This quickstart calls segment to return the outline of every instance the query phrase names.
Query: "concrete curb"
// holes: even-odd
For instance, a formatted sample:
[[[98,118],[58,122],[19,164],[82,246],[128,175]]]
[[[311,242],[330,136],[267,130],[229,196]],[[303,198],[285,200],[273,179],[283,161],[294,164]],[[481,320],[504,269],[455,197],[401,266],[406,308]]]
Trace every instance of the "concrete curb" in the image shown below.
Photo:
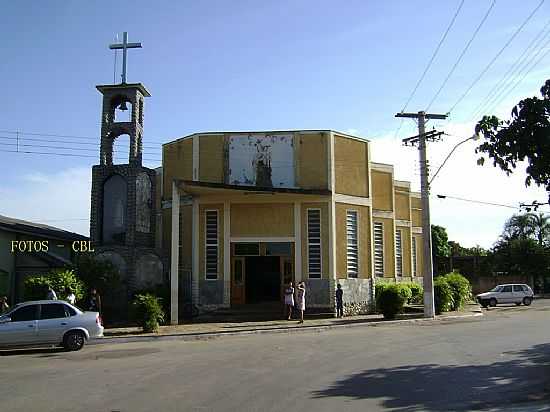
[[[482,312],[477,312],[472,314],[444,316],[431,319],[425,318],[395,320],[391,321],[369,321],[353,323],[332,325],[291,327],[257,329],[236,331],[218,332],[177,333],[175,334],[157,335],[118,337],[108,337],[92,340],[86,344],[91,345],[98,345],[114,343],[151,342],[164,340],[168,341],[172,340],[193,341],[217,339],[225,337],[243,336],[264,334],[315,332],[319,333],[333,329],[361,327],[372,327],[420,323],[439,322],[449,319],[454,319],[471,318],[484,316]]]

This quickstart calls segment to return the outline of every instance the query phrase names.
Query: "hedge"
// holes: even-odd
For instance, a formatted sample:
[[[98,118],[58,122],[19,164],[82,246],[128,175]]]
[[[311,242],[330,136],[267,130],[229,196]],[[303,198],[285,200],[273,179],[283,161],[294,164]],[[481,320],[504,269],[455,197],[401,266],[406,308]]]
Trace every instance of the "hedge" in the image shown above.
[[[433,284],[434,288],[434,296],[435,310],[436,314],[440,314],[443,312],[450,311],[454,305],[453,291],[450,285],[445,277],[441,276],[435,279]]]
[[[460,274],[456,272],[452,272],[443,276],[451,288],[453,297],[453,302],[451,307],[453,311],[460,310],[464,305],[471,297],[471,286],[469,282],[465,277]]]
[[[411,291],[406,285],[394,284],[385,285],[377,294],[376,305],[379,312],[381,312],[386,319],[394,319],[398,313],[401,313],[406,302],[412,295]]]

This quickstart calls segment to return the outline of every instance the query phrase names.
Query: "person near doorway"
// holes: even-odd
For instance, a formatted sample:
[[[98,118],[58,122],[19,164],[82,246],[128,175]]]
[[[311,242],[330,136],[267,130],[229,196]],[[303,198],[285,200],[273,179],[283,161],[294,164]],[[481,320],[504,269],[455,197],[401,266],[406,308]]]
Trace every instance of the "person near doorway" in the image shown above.
[[[8,311],[9,310],[8,299],[6,296],[2,296],[1,298],[0,296],[0,314],[2,314]]]
[[[95,288],[91,288],[90,295],[88,301],[88,309],[89,311],[98,312],[101,314],[101,300],[100,296]]]
[[[76,300],[76,297],[74,293],[71,288],[67,288],[66,293],[66,301],[72,305],[74,305]]]
[[[336,297],[336,301],[337,317],[343,317],[343,291],[340,283],[337,284]]]
[[[305,294],[306,290],[305,288],[305,284],[302,280],[298,285],[297,290],[297,296],[296,303],[297,309],[300,313],[300,319],[299,323],[303,323],[304,322],[305,300]]]
[[[57,300],[57,296],[56,293],[50,285],[48,288],[48,292],[46,298],[48,300]]]
[[[292,281],[291,283],[290,281],[284,291],[284,295],[285,315],[289,321],[290,319],[291,321],[292,313],[292,309],[294,305],[294,292],[295,292]]]

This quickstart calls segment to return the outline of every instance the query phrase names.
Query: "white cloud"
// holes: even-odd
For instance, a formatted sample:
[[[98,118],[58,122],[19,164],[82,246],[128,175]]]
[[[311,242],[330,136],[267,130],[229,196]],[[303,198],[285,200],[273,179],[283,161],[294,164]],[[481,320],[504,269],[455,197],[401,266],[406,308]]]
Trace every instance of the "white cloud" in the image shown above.
[[[473,200],[517,206],[522,202],[529,202],[533,200],[546,201],[548,196],[543,188],[525,187],[525,165],[520,164],[514,173],[509,177],[499,169],[493,167],[490,161],[482,167],[476,164],[478,156],[473,151],[479,142],[469,141],[458,146],[431,185],[431,222],[446,227],[450,239],[460,242],[463,246],[473,246],[477,244],[489,248],[498,238],[505,222],[517,209],[467,202],[449,198],[439,200],[435,195],[439,194]],[[400,140],[388,135],[372,141],[373,161],[394,164],[395,178],[401,180],[409,180],[413,189],[418,191],[420,187],[420,178],[417,148],[402,146]],[[432,175],[456,144],[472,135],[474,124],[450,124],[438,128],[454,136],[443,136],[443,142],[428,143],[428,158]]]
[[[4,187],[0,189],[0,196],[2,200],[0,214],[20,219],[43,223],[89,236],[90,197],[91,183],[91,168],[72,168],[49,174],[32,171],[10,184],[4,183]]]

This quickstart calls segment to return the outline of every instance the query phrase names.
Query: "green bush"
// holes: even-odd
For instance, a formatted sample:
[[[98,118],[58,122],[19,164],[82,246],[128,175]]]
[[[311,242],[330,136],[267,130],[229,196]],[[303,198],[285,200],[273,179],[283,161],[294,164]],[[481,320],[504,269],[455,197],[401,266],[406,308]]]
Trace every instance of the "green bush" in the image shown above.
[[[136,295],[133,304],[135,308],[135,314],[139,323],[142,327],[144,332],[157,332],[159,328],[159,323],[164,322],[164,317],[165,315],[161,305],[161,299],[151,294],[148,293],[144,294],[140,294]]]
[[[376,302],[378,310],[383,314],[384,318],[389,319],[393,319],[397,314],[402,312],[404,305],[411,294],[410,289],[397,284],[390,284],[383,287],[379,293]]]
[[[451,288],[452,289],[453,301],[451,309],[455,311],[461,309],[464,305],[471,297],[471,287],[469,281],[465,277],[458,273],[454,272],[443,276]]]
[[[409,303],[414,303],[419,304],[423,302],[423,297],[424,293],[423,288],[420,284],[415,282],[412,282],[408,284],[412,294],[411,300],[410,298]]]
[[[386,289],[394,283],[378,282],[376,282],[375,287],[375,300],[377,301],[379,296],[382,291]]]
[[[443,312],[450,311],[453,306],[453,291],[446,278],[441,276],[435,279],[433,284],[434,288],[434,294],[435,310],[436,314],[440,314]]]
[[[156,296],[160,299],[161,307],[165,314],[170,314],[170,308],[171,290],[169,285],[163,284],[152,287],[138,290],[132,293],[134,297],[138,295],[144,295],[148,294]]]
[[[24,282],[24,300],[37,300],[46,299],[49,286],[56,292],[58,299],[65,299],[67,295],[67,290],[70,288],[75,295],[77,301],[82,299],[84,295],[84,285],[82,281],[76,277],[75,273],[71,270],[64,270],[44,274],[32,275],[26,278]]]

